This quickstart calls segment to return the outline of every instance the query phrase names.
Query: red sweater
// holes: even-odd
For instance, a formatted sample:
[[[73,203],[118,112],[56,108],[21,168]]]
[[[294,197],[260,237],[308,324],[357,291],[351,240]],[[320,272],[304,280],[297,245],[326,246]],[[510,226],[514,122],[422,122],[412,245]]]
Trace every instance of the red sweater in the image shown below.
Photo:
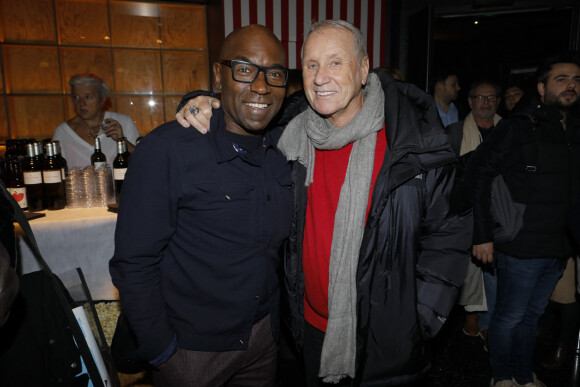
[[[339,199],[340,191],[344,181],[353,144],[352,143],[341,149],[330,151],[316,150],[313,183],[308,187],[308,192],[305,227],[303,245],[303,264],[305,284],[304,303],[305,320],[311,325],[322,331],[326,331],[328,315],[328,295],[330,255],[333,233],[334,221]],[[375,182],[383,162],[387,144],[384,128],[377,133],[377,140],[372,178],[367,209],[367,215],[370,208],[372,194]]]

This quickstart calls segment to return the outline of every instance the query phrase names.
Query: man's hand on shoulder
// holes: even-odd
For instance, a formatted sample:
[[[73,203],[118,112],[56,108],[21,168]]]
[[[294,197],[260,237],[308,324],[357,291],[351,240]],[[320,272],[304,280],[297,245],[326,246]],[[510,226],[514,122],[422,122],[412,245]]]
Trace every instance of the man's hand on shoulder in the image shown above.
[[[484,244],[473,245],[472,251],[472,255],[483,263],[491,263],[493,260],[494,247],[493,242],[483,243]]]
[[[220,107],[220,102],[218,99],[208,96],[199,96],[188,101],[188,102],[180,111],[176,113],[175,118],[183,127],[187,127],[191,126],[201,133],[208,133],[210,126],[210,120],[212,116],[212,108],[216,109]]]

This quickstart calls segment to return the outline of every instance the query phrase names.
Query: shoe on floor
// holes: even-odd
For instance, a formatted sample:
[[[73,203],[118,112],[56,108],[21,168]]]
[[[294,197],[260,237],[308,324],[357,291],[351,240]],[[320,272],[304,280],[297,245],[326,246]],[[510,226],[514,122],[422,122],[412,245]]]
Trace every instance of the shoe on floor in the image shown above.
[[[547,387],[543,382],[538,379],[535,373],[533,375],[533,382],[531,382],[524,384],[523,385],[518,383],[514,380],[513,381],[513,386],[516,387]]]
[[[571,361],[573,352],[571,348],[566,344],[560,343],[549,355],[546,359],[543,360],[539,363],[541,367],[548,370],[555,371],[564,369]]]
[[[478,320],[478,314],[474,312],[470,312],[472,313],[466,313],[464,317],[464,321],[463,332],[465,335],[475,337],[479,335]]]
[[[490,382],[490,387],[512,387],[519,386],[514,381],[509,379],[500,381],[494,383],[494,381],[492,378]]]

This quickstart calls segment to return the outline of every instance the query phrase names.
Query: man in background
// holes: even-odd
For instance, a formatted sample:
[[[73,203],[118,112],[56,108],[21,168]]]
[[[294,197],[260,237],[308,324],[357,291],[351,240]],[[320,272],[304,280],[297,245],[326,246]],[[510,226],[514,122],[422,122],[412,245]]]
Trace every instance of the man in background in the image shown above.
[[[446,128],[450,136],[455,151],[462,156],[475,150],[488,136],[501,118],[497,113],[500,102],[500,87],[494,82],[483,80],[474,83],[470,86],[468,101],[471,111],[464,120],[452,124]],[[493,264],[483,266],[470,261],[465,281],[458,300],[458,304],[463,305],[466,311],[463,331],[467,336],[482,337],[484,344],[484,348],[488,348],[488,332],[489,320],[495,304],[496,274]]]
[[[459,121],[459,112],[454,102],[457,98],[458,94],[461,89],[459,83],[457,75],[454,73],[447,72],[436,76],[433,83],[433,95],[439,115],[440,116],[444,127],[446,127],[451,124]]]

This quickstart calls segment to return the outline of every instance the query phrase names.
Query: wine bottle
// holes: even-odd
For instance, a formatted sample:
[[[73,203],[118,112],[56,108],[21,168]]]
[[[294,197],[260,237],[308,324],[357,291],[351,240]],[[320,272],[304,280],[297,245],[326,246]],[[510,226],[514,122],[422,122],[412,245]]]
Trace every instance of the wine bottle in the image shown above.
[[[31,211],[40,211],[45,209],[44,202],[42,171],[43,170],[39,155],[36,153],[39,147],[33,143],[29,143],[27,146],[27,156],[24,161],[23,170],[24,183],[26,187],[26,193],[28,204],[28,209]]]
[[[48,143],[46,146],[46,158],[43,167],[43,175],[45,200],[46,208],[49,210],[57,210],[65,208],[65,190],[64,183],[62,179],[60,164],[56,156],[53,143]]]
[[[60,142],[57,139],[56,141],[52,141],[55,145],[55,149],[56,155],[58,160],[61,165],[61,173],[63,181],[66,179],[66,175],[68,171],[68,165],[66,160],[61,154]]]
[[[9,161],[10,176],[9,181],[7,188],[10,193],[14,198],[19,205],[21,209],[25,210],[28,208],[28,204],[26,194],[26,187],[24,183],[21,160],[13,159]]]
[[[117,155],[114,160],[113,165],[113,172],[116,202],[119,203],[119,200],[122,186],[129,163],[129,158],[130,154],[127,150],[126,140],[124,137],[117,140]]]
[[[8,166],[8,160],[4,158],[0,157],[0,179],[4,184],[6,186],[9,179]]]
[[[91,163],[94,167],[95,169],[99,169],[106,166],[107,162],[106,157],[104,154],[101,150],[101,145],[100,138],[95,138],[94,145],[94,152],[91,157]]]

